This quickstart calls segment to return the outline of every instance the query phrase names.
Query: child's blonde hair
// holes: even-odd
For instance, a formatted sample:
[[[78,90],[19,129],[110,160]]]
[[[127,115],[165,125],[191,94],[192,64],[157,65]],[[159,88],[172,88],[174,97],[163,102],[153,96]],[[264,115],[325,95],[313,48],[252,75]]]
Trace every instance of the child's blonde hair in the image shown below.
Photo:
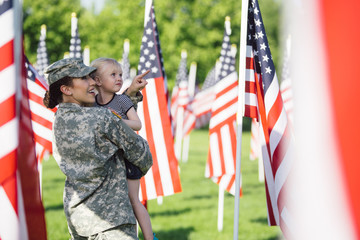
[[[97,70],[90,75],[93,79],[96,75],[97,76],[98,69],[100,69],[104,64],[108,63],[112,63],[112,64],[120,66],[120,68],[122,68],[121,64],[116,60],[112,58],[109,58],[101,57],[92,61],[90,65],[91,67],[95,67]]]

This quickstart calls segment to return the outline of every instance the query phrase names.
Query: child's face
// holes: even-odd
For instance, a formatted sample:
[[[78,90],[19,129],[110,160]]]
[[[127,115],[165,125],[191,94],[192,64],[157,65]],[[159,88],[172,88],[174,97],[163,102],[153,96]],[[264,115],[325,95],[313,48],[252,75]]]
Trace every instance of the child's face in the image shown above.
[[[98,71],[97,75],[98,79],[96,79],[97,86],[103,90],[105,92],[115,93],[119,91],[121,88],[123,83],[122,74],[122,70],[120,64],[116,64],[112,63],[108,62],[110,63],[105,63],[101,68],[96,71]]]

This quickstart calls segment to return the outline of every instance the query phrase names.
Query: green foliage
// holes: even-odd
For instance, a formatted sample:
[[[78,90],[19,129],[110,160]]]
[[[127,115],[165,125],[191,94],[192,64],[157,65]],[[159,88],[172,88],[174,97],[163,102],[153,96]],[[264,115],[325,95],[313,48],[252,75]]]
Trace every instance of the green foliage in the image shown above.
[[[61,59],[64,53],[69,50],[71,12],[76,12],[78,16],[79,33],[82,41],[82,47],[89,45],[91,54],[91,60],[104,56],[111,57],[119,60],[122,56],[124,39],[128,38],[130,42],[130,61],[131,67],[137,68],[144,23],[145,0],[122,1],[118,0],[107,0],[104,8],[99,14],[83,9],[80,5],[80,0],[24,0],[24,22],[25,44],[26,53],[29,57],[31,62],[35,63],[37,46],[40,33],[40,26],[45,23],[48,27],[47,44],[51,62]],[[188,66],[193,62],[197,62],[197,76],[199,83],[203,82],[208,72],[214,65],[220,54],[222,38],[223,38],[225,17],[230,15],[232,32],[231,42],[239,47],[241,11],[241,0],[155,0],[154,4],[165,68],[170,88],[174,85],[176,73],[180,62],[181,50],[186,49],[188,53]],[[261,10],[275,65],[278,69],[279,55],[279,1],[271,0],[259,0]]]
[[[182,192],[168,197],[164,197],[162,205],[158,205],[156,200],[148,200],[148,209],[154,231],[159,239],[167,240],[171,239],[182,240],[212,240],[233,239],[234,197],[225,192],[224,203],[224,214],[223,231],[218,233],[217,226],[218,194],[218,186],[210,180],[204,177],[205,166],[208,148],[208,129],[196,130],[191,133],[189,159],[187,163],[180,163],[180,174],[182,186]],[[278,227],[268,227],[267,220],[266,201],[264,183],[258,182],[258,162],[249,160],[250,142],[250,132],[245,132],[242,138],[242,179],[243,195],[240,199],[239,222],[239,239],[254,240],[276,240],[280,234]],[[53,158],[43,163],[43,199],[46,216],[48,239],[64,240],[69,238],[62,202],[62,194],[65,178],[59,169]],[[140,232],[140,240],[143,238]]]
[[[39,41],[41,24],[45,24],[47,27],[47,38],[46,42],[49,56],[51,63],[63,58],[64,52],[69,51],[70,38],[71,34],[71,13],[74,12],[81,16],[81,13],[85,11],[80,5],[80,0],[24,0],[23,7],[23,15],[24,21],[23,21],[25,53],[29,57],[30,62],[35,63],[36,61],[36,54],[37,46]]]

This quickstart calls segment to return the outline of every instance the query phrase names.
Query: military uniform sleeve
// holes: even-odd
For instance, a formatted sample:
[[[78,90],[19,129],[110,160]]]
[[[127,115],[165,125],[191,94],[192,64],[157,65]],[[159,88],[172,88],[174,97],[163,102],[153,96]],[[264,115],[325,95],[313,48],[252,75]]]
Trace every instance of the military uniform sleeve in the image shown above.
[[[123,94],[129,97],[132,102],[133,102],[135,110],[137,110],[137,104],[143,100],[143,96],[140,92],[140,91],[136,93],[136,96],[131,96],[126,94],[127,91],[126,90]]]
[[[125,158],[136,166],[140,168],[141,172],[145,175],[152,165],[153,164],[149,146],[147,141],[137,134],[130,128],[117,116],[110,111],[109,110],[105,120],[104,128],[105,134],[109,139],[111,141],[121,149],[123,149]]]

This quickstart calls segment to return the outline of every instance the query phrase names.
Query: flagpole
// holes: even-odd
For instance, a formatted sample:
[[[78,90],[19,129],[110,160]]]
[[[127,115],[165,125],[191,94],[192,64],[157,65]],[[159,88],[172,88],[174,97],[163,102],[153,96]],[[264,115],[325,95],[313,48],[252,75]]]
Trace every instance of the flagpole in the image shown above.
[[[237,142],[236,163],[235,192],[234,221],[234,225],[233,240],[238,239],[239,215],[240,186],[241,159],[241,150],[242,130],[243,110],[244,102],[245,80],[246,54],[247,17],[248,13],[248,0],[242,0],[241,19],[240,47],[239,50],[239,75],[238,100],[237,123]]]

